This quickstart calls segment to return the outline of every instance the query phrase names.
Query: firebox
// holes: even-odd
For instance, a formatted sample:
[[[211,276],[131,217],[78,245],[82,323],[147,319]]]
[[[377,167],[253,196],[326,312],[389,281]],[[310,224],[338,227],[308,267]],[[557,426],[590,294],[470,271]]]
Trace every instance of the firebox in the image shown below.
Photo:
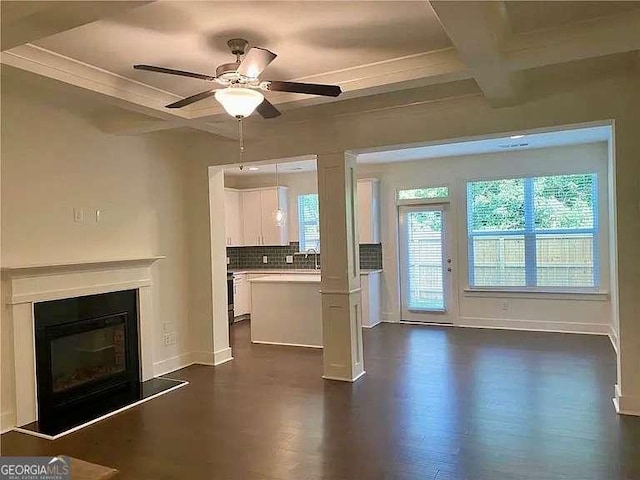
[[[58,426],[79,424],[121,407],[140,397],[140,379],[137,304],[137,292],[132,290],[37,303],[34,307],[35,320],[36,366],[38,409],[38,421],[41,428],[58,430]]]

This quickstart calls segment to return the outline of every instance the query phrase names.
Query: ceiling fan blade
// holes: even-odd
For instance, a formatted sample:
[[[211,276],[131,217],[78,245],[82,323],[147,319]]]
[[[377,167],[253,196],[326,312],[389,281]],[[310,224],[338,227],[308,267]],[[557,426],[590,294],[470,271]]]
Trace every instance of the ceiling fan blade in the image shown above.
[[[281,81],[267,81],[267,89],[271,91],[278,91],[296,93],[309,94],[336,97],[342,93],[340,86],[334,85],[317,84],[293,82]]]
[[[281,115],[281,112],[270,102],[265,98],[263,102],[257,107],[257,111],[263,118],[268,119],[277,117]]]
[[[155,66],[149,65],[134,65],[133,69],[143,70],[174,75],[176,75],[212,81],[215,80],[215,77],[198,73],[178,70]]]
[[[242,60],[237,71],[240,74],[250,78],[257,78],[268,65],[275,59],[277,55],[266,49],[258,47],[252,47]]]
[[[209,90],[191,96],[183,99],[179,101],[173,103],[166,106],[166,108],[172,108],[170,109],[180,108],[205,99],[209,97],[214,95],[216,90]]]

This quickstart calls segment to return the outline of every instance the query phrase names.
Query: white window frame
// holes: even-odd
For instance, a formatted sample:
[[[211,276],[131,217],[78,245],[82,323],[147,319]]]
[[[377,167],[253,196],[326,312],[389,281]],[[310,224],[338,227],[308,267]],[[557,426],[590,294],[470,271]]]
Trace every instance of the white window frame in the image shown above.
[[[587,172],[573,172],[551,173],[467,180],[464,187],[466,210],[467,272],[467,287],[463,291],[474,296],[486,296],[484,294],[504,293],[508,296],[530,293],[567,295],[567,299],[571,299],[572,294],[587,294],[607,298],[607,294],[601,290],[600,261],[600,223],[599,218],[600,210],[599,205],[600,199],[598,187],[600,180],[600,173],[593,171]],[[593,224],[592,228],[576,229],[555,229],[535,230],[533,187],[534,179],[542,177],[586,174],[595,176],[592,186],[593,210]],[[588,287],[537,286],[536,235],[559,234],[592,234],[594,258],[593,264],[594,286]],[[471,183],[496,181],[522,179],[524,183],[525,228],[518,230],[471,232],[472,216],[470,198],[470,187]],[[519,236],[525,238],[525,286],[476,286],[471,283],[474,276],[474,265],[473,237],[490,236]]]
[[[306,242],[304,236],[304,225],[310,225],[313,223],[311,221],[303,222],[301,217],[300,204],[300,198],[304,196],[315,195],[317,198],[319,194],[312,192],[308,193],[302,193],[298,194],[297,199],[298,219],[297,217],[298,227],[298,232],[299,250],[304,253],[307,249],[306,246]],[[317,247],[308,247],[315,249],[317,253],[320,253],[320,239],[318,239]],[[317,224],[319,230],[319,216]]]

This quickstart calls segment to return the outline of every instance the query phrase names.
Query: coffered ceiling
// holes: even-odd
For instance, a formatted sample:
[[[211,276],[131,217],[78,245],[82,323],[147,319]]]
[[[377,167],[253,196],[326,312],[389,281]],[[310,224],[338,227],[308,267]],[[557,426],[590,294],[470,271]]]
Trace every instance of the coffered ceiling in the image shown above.
[[[77,92],[86,92],[82,100],[112,107],[95,109],[94,122],[111,133],[129,134],[171,128],[191,127],[235,139],[237,126],[212,97],[180,110],[167,110],[164,105],[215,86],[205,81],[132,70],[132,64],[142,63],[212,74],[218,64],[234,61],[225,43],[229,38],[244,37],[253,45],[271,49],[279,55],[262,76],[266,79],[340,84],[345,94],[332,98],[271,92],[266,95],[284,114],[273,120],[252,119],[253,124],[278,125],[316,115],[347,114],[373,108],[386,108],[460,95],[483,95],[496,108],[526,102],[531,92],[528,80],[539,78],[538,70],[545,72],[582,62],[597,70],[597,62],[629,68],[637,65],[640,46],[640,2],[465,2],[434,1],[253,2],[131,1],[115,2],[2,2],[2,53],[3,75],[17,75],[5,66],[35,74]],[[611,57],[621,57],[624,61],[611,61]],[[320,110],[313,105],[328,104]]]

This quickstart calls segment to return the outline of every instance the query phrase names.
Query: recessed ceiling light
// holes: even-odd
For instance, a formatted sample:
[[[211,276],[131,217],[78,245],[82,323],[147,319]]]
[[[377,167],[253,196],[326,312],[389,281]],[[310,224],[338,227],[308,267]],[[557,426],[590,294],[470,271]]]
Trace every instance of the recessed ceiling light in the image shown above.
[[[259,167],[249,167],[248,170],[251,171],[258,171],[259,169]]]
[[[523,138],[526,136],[522,134],[518,134],[520,135],[514,135],[510,136],[510,139],[518,139]]]

